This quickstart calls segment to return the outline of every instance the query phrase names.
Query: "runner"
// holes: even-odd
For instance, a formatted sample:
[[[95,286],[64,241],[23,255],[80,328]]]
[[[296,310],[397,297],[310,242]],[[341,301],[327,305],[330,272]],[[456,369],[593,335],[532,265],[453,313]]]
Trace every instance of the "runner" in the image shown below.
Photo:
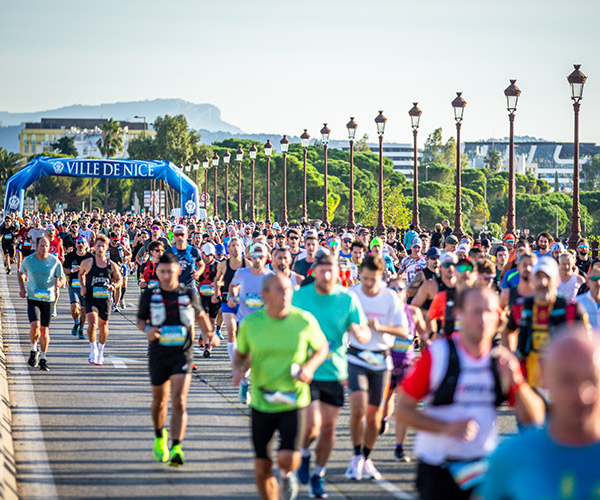
[[[212,243],[205,243],[202,247],[202,258],[204,262],[204,269],[198,281],[198,290],[200,297],[202,307],[204,311],[208,316],[213,329],[220,311],[220,304],[212,301],[215,291],[215,279],[217,272],[217,264],[215,260],[216,248]],[[203,357],[208,358],[211,354],[211,346],[207,338],[203,335],[204,350]],[[220,331],[215,333],[221,339]]]
[[[24,258],[32,254],[33,252],[32,247],[31,240],[29,236],[29,232],[32,227],[30,224],[30,218],[26,214],[23,218],[23,222],[24,221],[19,230],[17,238],[18,238],[17,257],[17,272],[19,272],[21,264]]]
[[[191,378],[195,322],[199,324],[201,330],[213,345],[219,345],[219,340],[212,332],[211,326],[206,315],[201,308],[198,297],[195,291],[179,283],[179,275],[182,271],[177,257],[171,253],[166,253],[160,257],[157,272],[160,286],[144,290],[141,297],[137,317],[137,327],[146,333],[149,344],[149,368],[153,398],[151,411],[155,432],[153,455],[156,461],[163,462],[168,461],[170,466],[178,467],[185,462],[182,444],[187,424],[187,399]],[[168,448],[168,434],[164,426],[166,419],[170,392],[172,412],[170,429],[172,441],[171,451]]]
[[[101,366],[104,362],[104,348],[109,334],[108,323],[110,314],[111,292],[121,284],[122,280],[119,266],[107,258],[109,242],[107,237],[103,235],[97,235],[94,245],[94,257],[81,262],[79,273],[79,280],[81,288],[81,294],[84,298],[88,327],[87,331],[90,348],[89,362]],[[96,340],[96,330],[100,332]]]
[[[352,288],[352,292],[356,294],[366,315],[371,332],[370,341],[363,343],[350,334],[348,352],[348,382],[350,406],[350,431],[354,454],[346,471],[346,477],[353,480],[370,479],[381,480],[381,475],[373,463],[370,457],[380,430],[384,409],[383,404],[389,388],[391,371],[393,364],[390,352],[396,337],[406,338],[409,334],[407,317],[403,306],[397,294],[385,287],[381,287],[385,264],[379,256],[367,255],[360,266],[361,284]]]
[[[36,252],[23,260],[18,276],[20,291],[20,297],[27,298],[28,316],[30,324],[30,332],[31,350],[28,365],[35,368],[39,361],[40,370],[49,371],[47,360],[47,353],[50,339],[49,330],[51,315],[51,308],[58,288],[64,284],[64,274],[59,260],[49,253],[50,241],[46,235],[39,237],[36,242]],[[27,291],[25,287],[25,276],[27,276]],[[38,351],[38,342],[41,351]]]
[[[359,342],[367,342],[371,335],[364,312],[357,297],[338,284],[339,270],[336,260],[325,251],[320,251],[313,265],[315,281],[295,292],[292,303],[296,306],[314,315],[326,337],[329,344],[329,353],[326,360],[315,372],[311,386],[311,403],[307,409],[305,429],[301,450],[302,462],[297,474],[301,482],[309,485],[311,498],[328,498],[323,486],[323,481],[326,471],[326,465],[335,442],[336,423],[344,403],[344,388],[348,373],[346,354],[348,332],[352,333]],[[315,466],[311,474],[310,467],[310,444],[317,439]]]
[[[63,269],[68,279],[68,289],[70,301],[70,310],[74,323],[71,332],[72,336],[78,336],[80,340],[85,338],[84,332],[84,328],[86,316],[85,309],[84,300],[81,294],[81,289],[79,281],[79,274],[80,266],[83,261],[93,257],[88,248],[87,240],[82,236],[78,236],[75,245],[75,249],[68,253],[63,264]]]
[[[162,242],[158,241],[152,241],[149,246],[148,249],[151,259],[147,261],[143,267],[142,277],[140,278],[139,283],[140,288],[155,288],[159,283],[156,271],[160,257],[164,254],[164,248]]]
[[[179,277],[180,283],[196,290],[195,283],[202,273],[204,266],[201,252],[196,248],[188,244],[188,231],[185,225],[179,224],[174,227],[173,233],[175,243],[172,247],[166,248],[165,253],[172,253],[176,255],[179,261],[182,271]]]
[[[290,269],[292,261],[292,255],[290,251],[286,246],[282,248],[275,248],[272,253],[272,266],[274,271],[277,271],[289,278],[293,289],[296,290],[302,285],[303,277]]]
[[[234,364],[235,372],[233,380],[235,385],[242,380],[247,369],[251,367],[252,395],[251,399],[252,415],[252,436],[255,453],[255,481],[261,497],[268,500],[295,499],[299,493],[295,471],[299,468],[301,457],[298,450],[303,429],[305,408],[310,404],[310,391],[309,384],[317,367],[325,360],[328,350],[328,345],[319,325],[313,316],[291,305],[293,291],[289,278],[278,272],[267,276],[262,283],[262,292],[265,308],[246,317],[240,326]],[[281,487],[273,475],[270,444],[277,429],[280,436],[280,445],[277,454]]]
[[[15,259],[15,249],[17,241],[17,237],[19,232],[16,226],[14,225],[11,217],[7,215],[4,220],[3,224],[0,227],[0,237],[2,241],[2,249],[6,271],[9,276],[11,273],[11,266]]]
[[[126,291],[126,279],[127,269],[126,260],[130,257],[131,253],[128,246],[124,245],[121,237],[119,233],[113,231],[109,233],[110,237],[108,251],[108,258],[118,266],[122,270],[123,280],[122,284],[114,289],[113,294],[113,299],[112,312],[120,311],[118,309],[125,309],[125,304],[122,298],[123,298]]]

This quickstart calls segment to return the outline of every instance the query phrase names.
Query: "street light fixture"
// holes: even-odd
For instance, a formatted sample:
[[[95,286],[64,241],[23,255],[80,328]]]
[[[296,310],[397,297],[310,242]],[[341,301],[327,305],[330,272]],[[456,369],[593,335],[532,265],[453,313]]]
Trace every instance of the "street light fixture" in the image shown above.
[[[273,146],[268,139],[264,146],[264,151],[266,156],[267,164],[267,190],[266,211],[265,220],[270,222],[271,208],[270,180],[270,171],[271,155],[273,150]]]
[[[457,135],[456,146],[456,191],[455,214],[455,228],[453,234],[460,239],[464,233],[462,229],[462,213],[461,190],[461,162],[460,137],[461,125],[463,117],[464,109],[466,105],[466,101],[461,97],[462,93],[457,91],[457,97],[452,102],[456,124]]]
[[[327,152],[329,138],[331,130],[327,126],[325,122],[323,127],[320,131],[322,138],[322,142],[324,150],[324,189],[323,212],[322,221],[325,226],[329,226],[328,203],[328,182],[327,159],[328,161]]]
[[[354,142],[356,134],[357,124],[354,120],[354,117],[351,117],[349,122],[346,125],[348,133],[349,143],[350,176],[349,181],[349,194],[348,221],[347,225],[348,229],[353,229],[357,226],[355,224],[354,201],[354,195],[353,190],[354,182],[353,175],[354,163],[353,154]]]
[[[420,119],[422,112],[418,107],[415,101],[412,108],[408,112],[411,120],[411,124],[413,131],[413,206],[412,223],[415,227],[416,232],[420,232],[420,217],[418,195],[418,153],[417,138]]]
[[[571,97],[573,102],[574,116],[574,124],[573,179],[573,199],[571,229],[571,234],[569,240],[569,248],[574,250],[581,235],[580,214],[579,185],[579,121],[580,103],[582,99],[584,85],[587,79],[586,75],[581,72],[579,64],[574,64],[574,71],[567,77],[571,88]]]
[[[378,221],[376,229],[378,235],[385,231],[383,201],[383,137],[387,118],[384,116],[382,111],[379,111],[379,115],[374,119],[377,126],[377,131],[379,139],[379,190],[378,213]]]
[[[307,149],[309,146],[310,136],[307,132],[306,128],[300,137],[303,150],[303,194],[302,215],[301,217],[303,222],[307,222]]]
[[[220,159],[218,154],[215,152],[213,156],[212,161],[214,169],[214,197],[213,202],[214,207],[213,209],[215,219],[217,214],[217,202],[218,198],[217,193],[217,171]],[[208,172],[209,162],[207,157],[205,157],[205,163],[203,160],[203,166],[205,170],[205,189],[207,200],[205,203],[206,207],[208,206],[208,189],[207,185],[208,181]]]
[[[251,161],[251,215],[250,220],[254,223],[255,217],[255,162],[258,150],[253,143],[249,150],[249,154]]]
[[[516,80],[511,78],[510,84],[504,91],[507,102],[507,108],[509,115],[509,177],[508,196],[507,219],[506,225],[507,229],[507,233],[514,233],[516,224],[515,195],[515,182],[514,159],[514,125],[515,115],[517,108],[518,99],[522,91],[516,85]]]
[[[227,149],[223,155],[223,161],[225,165],[226,170],[225,183],[224,196],[224,200],[225,220],[227,221],[229,220],[228,197],[228,188],[229,170],[229,166],[231,155]]]
[[[289,140],[285,134],[280,142],[281,149],[283,157],[283,188],[282,211],[282,223],[285,227],[288,225],[287,208],[287,154],[289,146]]]
[[[240,144],[236,152],[236,159],[238,163],[238,183],[237,204],[238,202],[237,217],[238,221],[242,222],[241,189],[242,165],[243,160],[244,152]]]

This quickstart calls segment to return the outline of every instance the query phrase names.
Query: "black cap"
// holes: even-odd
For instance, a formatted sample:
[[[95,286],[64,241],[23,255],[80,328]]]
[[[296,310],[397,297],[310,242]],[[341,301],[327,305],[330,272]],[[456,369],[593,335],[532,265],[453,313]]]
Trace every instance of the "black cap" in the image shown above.
[[[335,256],[331,254],[328,250],[324,248],[320,248],[317,252],[315,258],[313,265],[312,264],[313,269],[322,264],[335,265],[339,264]]]

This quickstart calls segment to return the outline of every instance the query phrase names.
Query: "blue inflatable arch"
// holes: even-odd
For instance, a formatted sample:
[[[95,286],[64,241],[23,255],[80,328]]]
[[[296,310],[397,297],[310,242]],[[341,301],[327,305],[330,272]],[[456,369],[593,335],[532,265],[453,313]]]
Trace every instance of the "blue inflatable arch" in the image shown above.
[[[163,180],[180,193],[183,207],[180,214],[191,216],[199,214],[198,191],[196,184],[171,162],[163,161],[107,160],[80,159],[45,157],[37,157],[27,164],[8,180],[6,187],[4,210],[5,215],[16,211],[22,216],[24,192],[29,186],[42,177],[51,175],[62,176],[120,179],[130,178]]]

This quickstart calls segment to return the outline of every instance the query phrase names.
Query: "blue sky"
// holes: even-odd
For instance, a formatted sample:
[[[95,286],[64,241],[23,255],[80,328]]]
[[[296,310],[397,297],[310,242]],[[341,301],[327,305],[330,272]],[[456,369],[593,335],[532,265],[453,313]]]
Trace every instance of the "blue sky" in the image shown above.
[[[223,119],[249,132],[300,134],[305,127],[315,137],[324,122],[328,122],[334,139],[346,138],[345,123],[355,115],[359,133],[376,137],[374,119],[380,108],[388,118],[385,141],[411,141],[408,111],[416,100],[423,111],[420,142],[436,127],[443,126],[445,138],[455,130],[450,102],[460,90],[467,102],[463,126],[463,138],[472,140],[507,136],[508,126],[503,91],[513,77],[522,90],[516,122],[516,134],[570,141],[573,135],[572,110],[567,79],[574,63],[580,63],[588,76],[581,113],[581,140],[600,142],[598,119],[600,115],[599,0],[388,0],[218,1],[186,0],[22,1],[0,0],[0,110],[15,112],[48,109],[71,104],[92,104],[131,100],[176,97],[199,103],[212,103],[221,109]]]

